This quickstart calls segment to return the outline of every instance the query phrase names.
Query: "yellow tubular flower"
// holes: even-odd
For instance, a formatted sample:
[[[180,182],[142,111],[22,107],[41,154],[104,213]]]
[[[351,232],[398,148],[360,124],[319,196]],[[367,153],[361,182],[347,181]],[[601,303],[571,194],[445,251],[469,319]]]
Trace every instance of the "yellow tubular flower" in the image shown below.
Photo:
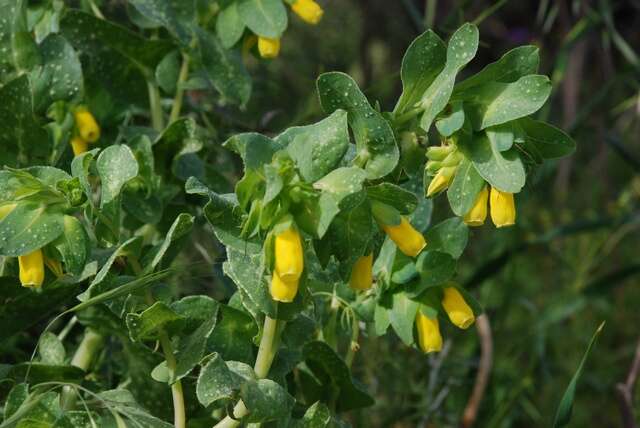
[[[77,156],[87,151],[88,149],[88,145],[87,141],[86,141],[81,138],[76,136],[71,139],[70,144],[71,144],[74,155],[75,156]]]
[[[442,305],[446,312],[451,322],[458,327],[462,329],[466,329],[474,323],[475,319],[474,313],[458,290],[454,287],[446,287],[444,290],[444,294],[442,302]]]
[[[486,186],[484,186],[478,195],[475,201],[473,207],[469,211],[464,217],[464,222],[469,226],[482,226],[486,220],[487,214],[487,205],[489,196],[489,192]]]
[[[0,220],[3,220],[17,205],[18,204],[10,203],[12,204],[8,204],[0,206]]]
[[[19,276],[22,286],[27,287],[40,287],[44,280],[44,266],[43,257],[41,249],[37,249],[31,253],[18,257],[19,265]]]
[[[516,211],[513,194],[504,192],[501,191],[492,187],[490,194],[490,210],[491,218],[495,226],[499,228],[502,227],[514,225],[516,218]]]
[[[58,278],[62,277],[64,274],[61,262],[55,259],[50,258],[45,256],[44,258],[44,262],[45,264],[55,275]]]
[[[100,137],[100,128],[96,121],[94,117],[89,111],[84,108],[78,108],[75,112],[75,121],[78,132],[81,138],[87,142],[92,143],[97,141]]]
[[[307,23],[312,25],[316,25],[321,19],[324,13],[321,7],[313,0],[296,0],[291,7],[294,13],[296,13],[301,19]]]
[[[416,322],[419,342],[419,346],[424,353],[439,352],[442,348],[443,341],[440,333],[439,324],[437,318],[431,319],[419,311],[416,317]]]
[[[297,279],[289,281],[283,281],[279,275],[274,271],[272,275],[270,290],[271,295],[274,300],[287,303],[293,301],[297,293],[298,289],[299,282]]]
[[[427,244],[423,235],[419,232],[409,223],[405,217],[401,217],[401,223],[398,225],[383,225],[382,227],[384,231],[396,244],[401,251],[407,256],[414,257],[418,255]]]
[[[282,232],[275,236],[275,270],[279,276],[283,281],[288,283],[293,281],[297,281],[301,277],[304,267],[303,249],[300,234],[295,228],[290,228]]]
[[[279,53],[280,49],[280,38],[273,39],[262,37],[258,37],[258,50],[262,58],[271,59],[277,57]]]
[[[367,255],[359,258],[354,265],[351,274],[349,284],[352,289],[357,290],[366,290],[372,287],[372,272],[373,254],[371,253]]]

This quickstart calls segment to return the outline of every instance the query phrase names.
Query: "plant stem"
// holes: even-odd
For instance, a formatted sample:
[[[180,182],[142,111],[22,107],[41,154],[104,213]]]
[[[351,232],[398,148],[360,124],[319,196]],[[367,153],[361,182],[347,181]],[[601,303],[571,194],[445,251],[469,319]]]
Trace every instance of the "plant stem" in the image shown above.
[[[423,112],[424,112],[424,108],[422,107],[417,107],[413,109],[406,112],[395,117],[394,122],[395,125],[397,126],[409,121]]]
[[[254,367],[254,371],[258,379],[262,379],[266,377],[269,371],[275,357],[279,343],[279,333],[281,330],[277,320],[265,315],[263,332],[259,347],[258,353]],[[227,416],[213,427],[216,428],[233,428],[239,426],[241,422],[235,419],[240,419],[248,414],[248,410],[241,399],[233,408],[233,414],[234,418]]]
[[[164,129],[164,120],[162,112],[161,103],[161,98],[158,86],[154,83],[148,77],[147,83],[149,95],[149,99],[151,115],[153,129],[160,132]]]
[[[358,324],[358,321],[355,316],[352,323],[352,330],[351,339],[345,360],[347,367],[351,368],[355,354],[355,353],[358,348],[358,341],[360,328]]]
[[[189,68],[189,57],[187,53],[183,53],[182,58],[182,63],[177,82],[176,87],[176,92],[169,119],[169,124],[170,124],[179,118],[182,106],[184,94],[183,83],[187,80],[188,76]]]
[[[99,334],[88,328],[87,328],[83,338],[72,359],[71,365],[78,367],[85,371],[88,369],[95,354],[101,347],[103,342],[103,337]],[[74,387],[67,386],[63,388],[61,399],[61,404],[64,410],[70,410],[74,408],[77,396]]]

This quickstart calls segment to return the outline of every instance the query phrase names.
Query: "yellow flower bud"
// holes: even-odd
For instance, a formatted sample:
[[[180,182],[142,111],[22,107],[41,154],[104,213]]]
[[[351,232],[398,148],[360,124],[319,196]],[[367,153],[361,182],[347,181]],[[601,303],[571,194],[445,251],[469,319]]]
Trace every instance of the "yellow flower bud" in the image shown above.
[[[405,217],[401,217],[401,222],[397,225],[383,225],[382,227],[385,232],[396,244],[401,251],[407,256],[414,257],[418,255],[427,244],[423,235],[419,232],[409,223]]]
[[[275,238],[275,270],[281,279],[287,283],[299,280],[302,274],[304,267],[304,259],[301,238],[299,232],[294,228],[290,228],[278,234]]]
[[[87,151],[88,149],[88,143],[84,140],[81,138],[76,136],[71,139],[70,144],[71,144],[74,155],[75,156],[77,156]]]
[[[94,117],[89,111],[84,108],[78,108],[75,112],[75,120],[76,126],[78,130],[79,136],[84,140],[91,143],[96,142],[100,137],[100,128],[96,121]]]
[[[431,196],[445,190],[449,185],[455,173],[456,167],[452,166],[448,167],[442,167],[434,177],[431,181],[428,187],[427,192],[427,197]]]
[[[444,294],[442,302],[442,305],[446,312],[451,322],[458,327],[462,329],[466,329],[474,323],[475,319],[474,313],[458,290],[454,287],[446,287],[444,290]]]
[[[52,271],[57,278],[61,278],[64,274],[61,262],[58,260],[50,258],[45,256],[44,258],[44,262],[47,267]]]
[[[372,287],[372,272],[373,254],[372,253],[360,257],[353,266],[350,278],[349,285],[355,290],[366,290]]]
[[[270,290],[271,295],[274,300],[287,303],[293,301],[296,295],[298,290],[299,280],[295,279],[290,281],[283,281],[279,275],[274,271],[272,275]]]
[[[279,53],[280,49],[280,39],[278,38],[274,39],[262,37],[258,37],[258,50],[261,57],[267,59],[271,59],[277,57]]]
[[[27,287],[40,287],[44,280],[44,268],[43,255],[41,249],[37,249],[31,253],[18,257],[19,265],[19,276],[22,286]]]
[[[437,318],[430,318],[419,311],[416,317],[416,322],[419,342],[419,346],[424,353],[439,352],[442,348],[443,342],[439,327],[439,323]]]
[[[291,7],[292,7],[293,12],[297,14],[301,19],[307,23],[312,25],[316,25],[321,19],[324,13],[321,7],[313,0],[296,0]]]
[[[469,226],[482,226],[486,220],[487,214],[487,207],[489,192],[485,185],[477,196],[473,206],[469,211],[464,217],[464,222]]]
[[[492,187],[490,194],[490,210],[491,218],[495,226],[499,228],[501,227],[514,225],[516,218],[516,212],[513,194],[504,192],[501,191]]]
[[[7,204],[0,206],[0,220],[2,220],[18,205],[14,203],[9,203],[11,204]]]

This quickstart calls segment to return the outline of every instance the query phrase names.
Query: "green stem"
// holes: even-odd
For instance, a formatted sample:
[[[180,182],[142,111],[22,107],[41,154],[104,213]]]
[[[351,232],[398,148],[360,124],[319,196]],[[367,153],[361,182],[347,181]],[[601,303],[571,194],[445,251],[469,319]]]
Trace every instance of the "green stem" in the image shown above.
[[[351,339],[345,360],[347,367],[351,368],[355,354],[355,353],[358,348],[358,343],[359,333],[360,329],[358,323],[358,321],[355,316],[352,323],[352,330]]]
[[[78,367],[85,371],[87,371],[97,351],[101,348],[103,341],[103,337],[99,334],[88,328],[87,328],[83,338],[74,355],[71,361],[71,365]],[[75,388],[68,386],[63,388],[61,399],[61,404],[64,410],[70,410],[74,408],[77,396]]]
[[[278,326],[278,320],[265,316],[263,332],[259,347],[258,353],[254,367],[254,371],[258,379],[262,379],[267,376],[276,354],[279,343],[279,333],[282,325]],[[233,414],[234,418],[227,416],[213,427],[215,428],[234,428],[240,425],[240,419],[248,414],[248,410],[241,399],[233,408]]]
[[[422,107],[417,107],[397,116],[394,119],[394,123],[397,127],[398,126],[407,122],[424,112],[424,108]]]
[[[164,129],[164,120],[162,112],[161,103],[161,98],[159,90],[157,85],[150,80],[147,80],[149,96],[150,109],[151,113],[152,125],[153,129],[160,132]]]
[[[188,76],[189,68],[189,57],[187,53],[183,53],[183,59],[176,86],[176,92],[174,100],[170,114],[169,123],[173,122],[179,118],[182,106],[184,95],[183,83],[187,80]]]

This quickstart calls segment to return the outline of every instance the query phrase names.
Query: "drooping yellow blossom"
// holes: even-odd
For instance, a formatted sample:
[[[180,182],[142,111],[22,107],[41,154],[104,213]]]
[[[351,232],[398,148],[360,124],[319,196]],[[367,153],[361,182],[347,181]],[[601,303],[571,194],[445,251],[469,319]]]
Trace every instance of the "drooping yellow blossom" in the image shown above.
[[[301,238],[299,233],[296,229],[292,227],[276,235],[274,244],[275,256],[275,270],[281,279],[285,282],[289,283],[300,278],[304,268],[304,258]]]
[[[52,271],[57,278],[61,278],[64,274],[61,262],[58,260],[50,258],[45,256],[44,258],[44,262],[48,268]]]
[[[284,302],[288,303],[293,301],[296,295],[298,290],[299,280],[297,279],[292,280],[288,281],[283,281],[275,270],[272,274],[271,286],[270,287],[270,292],[273,299],[280,302]]]
[[[100,137],[100,128],[95,119],[93,115],[85,108],[80,107],[75,110],[75,121],[79,136],[85,141],[89,143],[96,142]]]
[[[444,293],[442,301],[442,305],[446,312],[451,322],[458,327],[462,329],[466,329],[474,323],[475,319],[474,313],[458,290],[454,287],[447,287],[443,289]]]
[[[506,193],[492,187],[490,194],[490,210],[491,218],[495,226],[499,228],[502,227],[514,225],[516,218],[516,210],[514,201],[514,197],[512,193]]]
[[[1,205],[0,208],[0,220],[2,220],[18,205],[14,203],[10,203],[10,204]]]
[[[280,49],[280,39],[278,38],[273,39],[269,38],[262,37],[258,37],[258,50],[261,57],[267,59],[271,59],[277,57],[279,53]]]
[[[296,0],[291,7],[294,13],[296,13],[301,19],[307,23],[312,25],[316,25],[321,19],[324,13],[321,7],[313,0]]]
[[[44,268],[43,255],[41,249],[38,249],[30,253],[18,257],[19,265],[19,276],[22,286],[27,287],[40,287],[44,280]]]
[[[418,255],[427,244],[423,235],[412,226],[405,217],[401,217],[401,222],[397,225],[382,225],[382,227],[385,232],[396,244],[401,251],[407,256],[414,257]]]
[[[354,265],[351,274],[349,284],[352,289],[357,290],[366,290],[372,287],[372,274],[373,254],[372,253],[360,257]]]
[[[438,318],[430,318],[419,311],[418,312],[416,318],[416,323],[418,334],[418,341],[419,346],[424,353],[439,352],[442,348],[443,341],[440,332]]]
[[[70,144],[71,144],[74,155],[75,156],[77,156],[87,151],[88,149],[88,143],[80,137],[76,136],[71,139]]]
[[[469,226],[482,226],[486,220],[487,214],[487,208],[489,192],[485,185],[477,196],[475,201],[471,209],[465,214],[464,218],[464,222]]]

